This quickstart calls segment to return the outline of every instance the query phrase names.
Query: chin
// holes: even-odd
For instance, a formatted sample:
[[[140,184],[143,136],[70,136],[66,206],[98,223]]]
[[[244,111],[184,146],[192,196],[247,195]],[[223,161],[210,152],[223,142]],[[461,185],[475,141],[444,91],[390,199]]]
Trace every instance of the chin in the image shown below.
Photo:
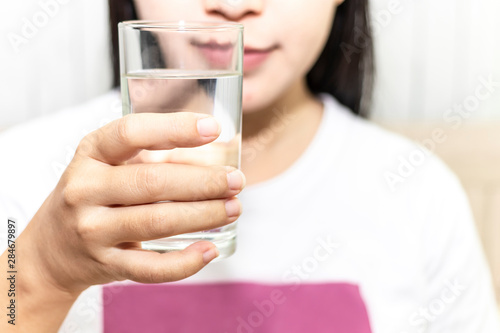
[[[244,77],[243,84],[242,105],[243,113],[251,113],[260,111],[266,109],[270,107],[275,103],[279,96],[280,95],[269,89],[269,84],[264,81],[267,81],[257,77]]]
[[[244,114],[248,114],[257,112],[265,108],[265,106],[261,105],[261,103],[244,102],[246,101],[244,100],[243,99],[242,108],[242,113]]]
[[[265,109],[270,107],[273,103],[273,100],[271,99],[267,102],[263,100],[262,96],[259,96],[259,99],[253,97],[256,95],[245,95],[245,93],[243,93],[242,104],[242,112],[247,114],[257,112]]]

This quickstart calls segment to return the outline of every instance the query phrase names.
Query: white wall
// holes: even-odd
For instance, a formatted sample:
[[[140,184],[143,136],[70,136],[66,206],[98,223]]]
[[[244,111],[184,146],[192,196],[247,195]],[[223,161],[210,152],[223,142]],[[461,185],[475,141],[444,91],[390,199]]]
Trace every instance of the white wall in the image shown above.
[[[448,109],[473,97],[480,77],[491,78],[500,83],[500,0],[371,0],[376,29],[377,82],[373,110],[373,118],[383,120],[439,120]],[[4,1],[0,15],[0,129],[8,126],[65,107],[80,103],[108,90],[111,85],[111,71],[109,55],[109,37],[107,27],[107,0],[32,0]],[[39,31],[16,51],[9,39],[12,34],[21,35],[25,20],[43,25],[42,3],[58,3],[58,10]],[[494,94],[480,102],[478,109],[471,112],[471,119],[500,119],[500,87],[496,87]]]
[[[33,0],[11,1],[3,0],[0,15],[0,129],[28,119],[85,101],[105,92],[111,87],[111,73],[109,53],[109,45],[107,1],[103,0]]]
[[[481,84],[480,77],[487,79],[490,77],[500,84],[500,1],[496,0],[374,0],[372,4],[374,24],[378,29],[376,36],[377,77],[373,111],[373,117],[382,120],[421,121],[419,120],[434,121],[441,120],[445,112],[456,105],[463,105],[466,112],[470,117],[464,116],[468,121],[477,120],[500,119],[500,85],[495,90],[488,98],[475,99],[476,87]],[[474,101],[479,101],[479,106],[475,108]],[[484,87],[479,92],[484,93]]]

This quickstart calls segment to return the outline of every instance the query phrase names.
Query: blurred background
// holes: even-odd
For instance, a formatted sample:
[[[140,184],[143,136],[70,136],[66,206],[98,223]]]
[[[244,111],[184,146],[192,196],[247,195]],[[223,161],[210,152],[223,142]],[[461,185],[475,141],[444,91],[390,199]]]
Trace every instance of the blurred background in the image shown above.
[[[500,0],[371,0],[376,52],[376,80],[371,119],[392,130],[403,134],[431,148],[457,173],[468,193],[479,231],[494,277],[497,299],[500,300],[500,21]],[[0,93],[0,131],[33,118],[84,102],[108,91],[112,83],[112,73],[110,60],[107,0],[24,0],[4,2],[0,17]],[[434,134],[440,131],[439,140]]]

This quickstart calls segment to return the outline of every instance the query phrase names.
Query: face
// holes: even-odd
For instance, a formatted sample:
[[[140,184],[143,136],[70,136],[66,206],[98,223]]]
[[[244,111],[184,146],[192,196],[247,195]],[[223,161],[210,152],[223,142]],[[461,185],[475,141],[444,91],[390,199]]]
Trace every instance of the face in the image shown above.
[[[304,80],[307,73],[317,60],[328,38],[336,8],[343,0],[178,0],[135,0],[136,8],[140,19],[174,21],[182,20],[189,21],[235,21],[243,24],[245,28],[245,36],[243,109],[245,113],[257,111],[270,107],[294,85],[300,80]]]

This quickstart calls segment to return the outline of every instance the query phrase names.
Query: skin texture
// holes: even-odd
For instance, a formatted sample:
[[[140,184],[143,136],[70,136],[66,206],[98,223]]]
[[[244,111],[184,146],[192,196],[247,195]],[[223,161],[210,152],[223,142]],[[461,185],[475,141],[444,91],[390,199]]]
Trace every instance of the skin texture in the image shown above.
[[[197,242],[183,251],[165,254],[142,250],[139,242],[179,234],[216,228],[235,221],[241,212],[240,202],[234,197],[246,185],[242,172],[230,167],[185,165],[166,163],[126,163],[142,149],[170,149],[176,147],[192,147],[213,141],[221,133],[218,124],[204,129],[198,127],[199,119],[214,119],[205,115],[190,113],[172,113],[168,114],[133,114],[117,120],[86,136],[81,142],[72,161],[62,176],[58,184],[17,240],[17,256],[23,260],[18,264],[17,295],[19,326],[9,326],[2,320],[1,332],[55,332],[79,294],[89,286],[128,279],[145,283],[158,283],[182,279],[197,272],[218,254],[211,242]],[[0,258],[3,270],[7,271],[7,251]],[[2,290],[8,290],[7,279],[1,279]],[[8,303],[7,293],[2,293],[2,304]],[[173,199],[180,202],[154,203]]]
[[[163,150],[178,147],[196,147],[215,140],[221,131],[217,126],[199,127],[199,119],[207,116],[193,113],[151,114],[133,114],[113,122],[85,137],[81,142],[72,161],[56,186],[17,241],[17,255],[23,259],[19,265],[17,303],[21,321],[14,327],[0,321],[0,332],[56,332],[78,295],[91,285],[128,279],[140,282],[155,283],[178,280],[196,273],[217,255],[214,245],[208,242],[199,242],[180,252],[161,254],[140,249],[140,241],[219,227],[236,220],[241,213],[240,203],[235,197],[247,183],[256,183],[271,178],[289,167],[305,150],[314,135],[321,120],[323,109],[321,104],[308,90],[305,83],[305,75],[318,57],[326,41],[339,0],[244,0],[240,1],[214,0],[137,0],[136,5],[141,19],[219,21],[223,20],[238,21],[245,25],[245,42],[247,47],[274,49],[264,62],[244,75],[242,169],[245,175],[230,168],[192,164],[184,166],[159,160],[149,160],[143,150]],[[7,251],[0,258],[2,270],[7,271]],[[7,293],[1,292],[0,297],[1,304],[8,304]],[[8,290],[7,279],[0,281],[0,290]],[[273,134],[263,143],[262,136],[265,132]],[[154,203],[165,200],[178,200],[182,202]],[[278,128],[273,127],[278,121],[283,125]],[[232,205],[225,203],[232,198]]]
[[[260,67],[250,71],[245,71],[243,101],[244,113],[257,112],[267,109],[290,90],[292,86],[303,79],[318,57],[328,36],[337,2],[329,0],[304,1],[300,0],[245,0],[231,1],[209,0],[174,0],[170,1],[156,0],[135,0],[136,7],[140,19],[176,21],[180,18],[195,21],[236,21],[243,24],[245,28],[245,48],[266,49],[272,47],[277,48]]]
[[[267,180],[282,173],[301,156],[314,136],[321,121],[323,109],[322,104],[308,91],[305,78],[307,73],[321,53],[331,28],[336,8],[343,1],[321,0],[308,1],[298,0],[240,0],[236,1],[220,0],[134,0],[140,19],[154,20],[177,21],[181,19],[195,21],[235,21],[243,24],[245,28],[245,48],[259,49],[276,48],[259,67],[244,71],[242,146],[241,168],[247,179],[248,184],[253,184]],[[284,126],[273,126],[276,124],[284,124]]]

